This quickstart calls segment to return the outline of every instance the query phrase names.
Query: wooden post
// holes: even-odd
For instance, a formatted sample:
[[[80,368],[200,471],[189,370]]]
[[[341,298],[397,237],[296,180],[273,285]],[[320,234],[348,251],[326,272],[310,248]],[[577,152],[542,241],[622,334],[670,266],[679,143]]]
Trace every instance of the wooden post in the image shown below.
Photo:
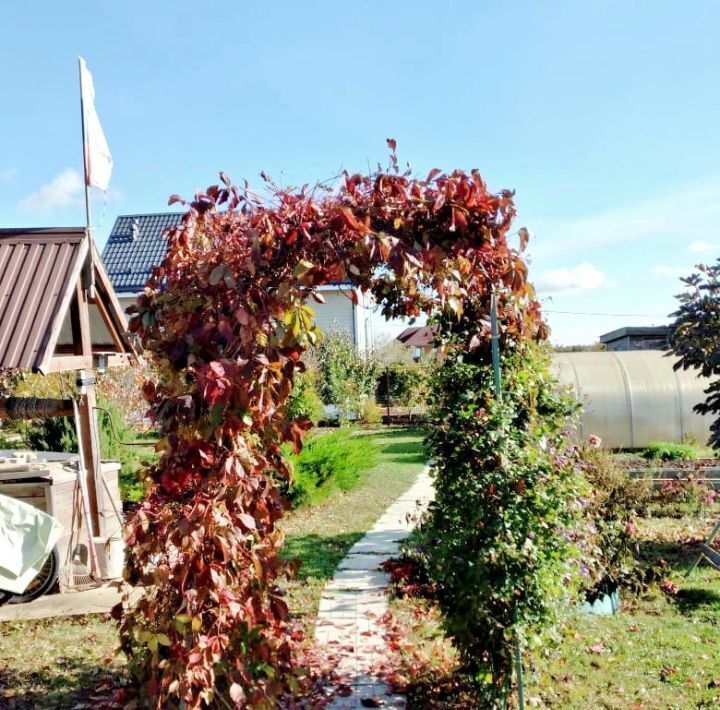
[[[77,428],[78,446],[82,448],[91,519],[88,523],[93,536],[104,535],[107,527],[103,516],[105,495],[102,484],[102,475],[100,449],[96,412],[95,376],[92,370],[79,370],[76,383],[78,388],[77,402],[78,406]],[[76,296],[71,306],[70,317],[75,354],[92,360],[92,344],[90,328],[88,291],[80,279],[76,288]]]
[[[9,398],[0,398],[0,419],[42,419],[67,416],[73,416],[74,411],[72,399],[51,399],[28,397],[30,398],[7,397]]]
[[[85,371],[80,371],[77,378],[78,394],[77,398],[78,408],[77,426],[78,446],[82,448],[91,519],[88,524],[94,536],[103,535],[105,526],[101,515],[103,495],[102,488],[100,484],[102,473],[100,467],[99,442],[96,413],[95,379],[93,374]]]

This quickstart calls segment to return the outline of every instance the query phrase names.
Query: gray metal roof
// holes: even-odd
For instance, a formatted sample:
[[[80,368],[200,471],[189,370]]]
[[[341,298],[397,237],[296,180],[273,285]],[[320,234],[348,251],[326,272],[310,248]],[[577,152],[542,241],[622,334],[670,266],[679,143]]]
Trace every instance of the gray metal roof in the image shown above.
[[[598,336],[601,343],[607,343],[625,337],[655,336],[659,338],[668,336],[670,330],[670,326],[662,325],[664,326],[635,326],[623,327]]]
[[[51,370],[74,369],[67,360],[60,360],[58,356],[75,353],[70,312],[77,303],[76,291],[91,243],[84,228],[42,228],[38,229],[0,229],[0,369],[28,368],[46,373]],[[134,356],[135,350],[127,334],[125,317],[113,291],[110,281],[93,244],[92,248],[96,291],[94,300],[88,305],[92,351]]]
[[[157,214],[123,215],[118,217],[102,254],[102,259],[116,293],[141,291],[153,268],[161,263],[166,253],[167,245],[164,235],[167,229],[180,225],[184,213],[159,213]]]

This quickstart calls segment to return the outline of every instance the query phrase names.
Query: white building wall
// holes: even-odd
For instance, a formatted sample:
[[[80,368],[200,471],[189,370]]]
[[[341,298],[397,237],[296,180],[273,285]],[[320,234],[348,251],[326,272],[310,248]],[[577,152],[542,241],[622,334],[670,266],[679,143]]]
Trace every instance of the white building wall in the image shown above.
[[[318,303],[311,299],[307,302],[315,314],[316,323],[323,333],[328,334],[332,332],[347,334],[360,351],[372,351],[374,344],[371,301],[370,297],[358,292],[358,305],[354,304],[350,297],[350,287],[327,286],[318,288],[326,303]],[[136,294],[118,293],[117,297],[123,310],[136,302]]]
[[[354,316],[354,305],[349,295],[349,289],[340,290],[336,288],[320,288],[319,291],[324,299],[325,303],[318,303],[311,299],[307,302],[315,314],[315,320],[317,325],[324,334],[334,332],[348,335],[356,343],[356,332]]]

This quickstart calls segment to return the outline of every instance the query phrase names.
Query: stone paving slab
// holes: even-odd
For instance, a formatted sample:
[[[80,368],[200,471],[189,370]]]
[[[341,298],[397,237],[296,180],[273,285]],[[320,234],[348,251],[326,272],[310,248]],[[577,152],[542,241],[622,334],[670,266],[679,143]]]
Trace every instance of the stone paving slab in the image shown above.
[[[320,601],[318,612],[330,618],[367,616],[372,615],[379,616],[386,612],[386,603],[384,594],[380,592],[370,592],[366,594],[350,591],[352,592],[338,592],[331,594],[323,594]]]
[[[368,707],[361,702],[366,698],[375,698],[382,699],[383,704],[379,707],[388,708],[407,708],[405,697],[397,695],[387,695],[384,684],[377,684],[376,687],[368,687],[367,692],[359,693],[354,693],[348,697],[335,697],[328,707],[334,710],[350,710],[363,709]]]
[[[380,565],[389,559],[387,554],[369,554],[356,553],[348,554],[339,564],[337,569],[342,571],[349,570],[355,570],[376,571],[380,569]]]
[[[385,588],[389,581],[389,576],[385,573],[381,571],[357,570],[346,570],[339,570],[326,585],[325,589],[328,591],[351,591],[355,590],[360,591],[381,590]]]
[[[405,697],[393,694],[382,678],[382,666],[390,657],[380,619],[388,610],[387,591],[389,576],[380,569],[382,563],[399,553],[401,543],[412,531],[421,512],[427,507],[433,496],[432,480],[426,468],[411,487],[390,505],[368,533],[351,548],[348,554],[340,563],[333,577],[326,585],[321,598],[315,629],[315,641],[339,657],[335,670],[342,685],[352,687],[351,695],[335,696],[327,707],[333,710],[348,710],[366,707],[362,699],[375,698],[386,708],[406,708]]]
[[[0,621],[43,619],[58,616],[70,616],[101,613],[108,613],[121,599],[119,584],[111,582],[97,588],[84,591],[60,593],[42,596],[31,602],[23,604],[6,604],[0,607]]]
[[[351,547],[348,554],[385,554],[394,555],[398,553],[400,548],[400,542],[395,534],[391,531],[380,531],[368,533]]]

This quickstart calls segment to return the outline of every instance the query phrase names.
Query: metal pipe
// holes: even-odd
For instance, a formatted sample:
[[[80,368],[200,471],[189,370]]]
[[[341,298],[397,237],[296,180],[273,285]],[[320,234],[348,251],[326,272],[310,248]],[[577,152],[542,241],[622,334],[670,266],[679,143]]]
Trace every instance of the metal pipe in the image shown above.
[[[492,360],[494,379],[495,396],[500,402],[502,399],[499,339],[499,331],[497,307],[497,300],[494,288],[491,295],[491,334]]]

